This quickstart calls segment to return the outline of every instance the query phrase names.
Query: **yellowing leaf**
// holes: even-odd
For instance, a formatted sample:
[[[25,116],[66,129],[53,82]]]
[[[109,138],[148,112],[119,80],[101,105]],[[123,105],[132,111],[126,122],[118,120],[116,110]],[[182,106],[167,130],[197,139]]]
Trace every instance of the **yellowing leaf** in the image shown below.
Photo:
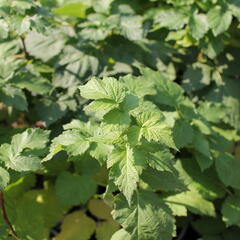
[[[95,221],[88,217],[87,217],[83,211],[77,211],[66,216],[63,222],[61,229],[62,229],[60,233],[54,240],[89,240],[91,236],[94,232],[96,227],[96,225]]]

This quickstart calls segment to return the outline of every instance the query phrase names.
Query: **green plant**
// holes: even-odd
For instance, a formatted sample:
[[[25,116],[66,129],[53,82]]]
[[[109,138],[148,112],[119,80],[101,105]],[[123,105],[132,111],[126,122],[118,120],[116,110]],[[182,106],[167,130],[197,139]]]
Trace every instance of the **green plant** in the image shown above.
[[[238,239],[240,232],[240,174],[239,144],[240,114],[240,70],[238,65],[240,6],[238,0],[181,0],[154,0],[142,1],[108,0],[104,1],[58,0],[53,1],[3,0],[0,4],[0,184],[1,191],[0,200],[1,211],[0,220],[1,239],[64,240],[94,239],[101,240],[118,240],[122,239],[155,240],[186,239],[189,230],[194,231],[198,240],[220,239],[229,240]]]

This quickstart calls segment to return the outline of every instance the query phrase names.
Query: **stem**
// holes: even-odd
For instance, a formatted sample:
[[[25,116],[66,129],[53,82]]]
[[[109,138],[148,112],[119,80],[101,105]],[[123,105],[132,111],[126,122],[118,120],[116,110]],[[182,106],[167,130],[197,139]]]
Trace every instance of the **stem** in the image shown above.
[[[22,34],[20,37],[22,43],[23,49],[24,54],[26,59],[29,59],[29,54],[26,47],[25,40],[24,36]]]
[[[2,213],[3,218],[9,227],[11,232],[11,235],[14,239],[19,240],[19,238],[18,238],[16,233],[7,215],[6,209],[5,205],[4,196],[3,192],[0,192],[0,206]]]
[[[175,240],[182,240],[184,237],[186,233],[188,228],[188,223],[182,230],[179,235],[177,239]]]

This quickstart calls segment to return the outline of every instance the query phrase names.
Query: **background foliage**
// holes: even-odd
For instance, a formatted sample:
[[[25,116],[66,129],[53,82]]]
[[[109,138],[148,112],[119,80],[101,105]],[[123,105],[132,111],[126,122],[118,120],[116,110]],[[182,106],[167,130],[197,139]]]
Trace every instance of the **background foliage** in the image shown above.
[[[106,240],[151,240],[190,239],[189,235],[200,240],[234,240],[240,237],[240,144],[240,79],[240,41],[240,2],[236,0],[100,0],[0,0],[0,177],[1,199],[0,233],[1,239],[56,240],[85,240],[89,239]]]

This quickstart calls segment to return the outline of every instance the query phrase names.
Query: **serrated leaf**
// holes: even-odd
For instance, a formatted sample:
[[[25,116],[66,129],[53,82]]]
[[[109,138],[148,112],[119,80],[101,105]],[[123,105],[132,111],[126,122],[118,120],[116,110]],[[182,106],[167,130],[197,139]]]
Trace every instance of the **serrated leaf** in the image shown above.
[[[138,172],[135,165],[136,165],[136,161],[134,157],[134,151],[131,147],[126,147],[126,149],[120,150],[116,150],[112,152],[108,159],[108,167],[112,166],[110,171],[110,175],[111,177],[122,192],[128,201],[129,202],[130,202],[134,192],[137,188],[137,183],[139,180]]]
[[[145,112],[139,115],[138,115],[136,119],[138,124],[141,129],[141,135],[147,139],[149,141],[155,141],[172,148],[176,149],[176,147],[173,141],[172,134],[172,132],[167,124],[163,121],[163,117],[160,112],[155,111],[157,112]]]
[[[7,167],[14,169],[16,171],[34,171],[39,169],[42,167],[41,162],[41,158],[39,157],[45,151],[44,149],[48,140],[49,131],[45,131],[41,129],[28,129],[20,134],[15,135],[12,139],[11,144],[5,144],[1,145],[0,152],[2,159],[5,163]]]
[[[69,131],[64,131],[63,133],[53,140],[53,144],[59,144],[64,147],[62,148],[68,152],[68,154],[74,156],[81,155],[86,152],[89,147],[90,147],[90,143],[82,134],[79,130],[67,130]]]
[[[153,81],[155,82],[156,88],[158,94],[154,97],[156,101],[160,103],[160,104],[164,104],[172,106],[176,106],[183,101],[183,90],[180,86],[169,79],[164,75],[162,73],[146,68],[142,68],[141,71],[146,81]]]
[[[131,240],[135,239],[144,240],[152,240],[159,239],[168,240],[172,239],[172,235],[174,231],[174,219],[169,208],[164,204],[158,196],[151,192],[144,191],[140,191],[135,194],[132,205],[129,207],[126,201],[122,196],[118,196],[115,202],[115,208],[112,214],[115,220],[120,223],[123,227],[130,235]]]
[[[146,80],[142,77],[135,77],[131,75],[127,75],[123,77],[120,80],[124,82],[125,86],[128,88],[131,93],[136,95],[140,97],[144,97],[146,95],[154,95],[156,94],[156,90],[154,88],[154,82],[152,81],[144,81]]]
[[[111,100],[115,103],[120,103],[124,100],[125,94],[124,89],[120,82],[113,78],[104,78],[103,80],[99,80],[95,78],[92,78],[86,85],[79,87],[80,89],[81,94],[84,98],[97,100],[100,99],[106,99]]]

